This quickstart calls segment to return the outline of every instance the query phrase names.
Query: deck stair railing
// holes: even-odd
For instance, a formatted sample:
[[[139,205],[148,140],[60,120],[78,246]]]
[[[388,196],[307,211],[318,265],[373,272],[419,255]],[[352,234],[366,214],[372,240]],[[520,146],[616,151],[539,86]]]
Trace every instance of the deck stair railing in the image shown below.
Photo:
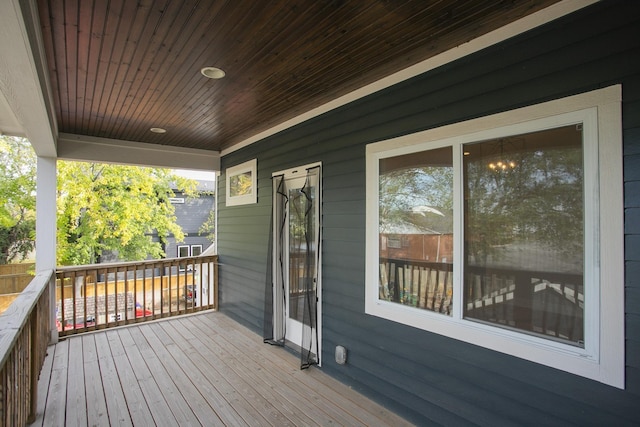
[[[59,268],[56,273],[56,321],[60,336],[123,325],[209,309],[217,309],[217,255],[212,255],[136,262],[103,264]]]

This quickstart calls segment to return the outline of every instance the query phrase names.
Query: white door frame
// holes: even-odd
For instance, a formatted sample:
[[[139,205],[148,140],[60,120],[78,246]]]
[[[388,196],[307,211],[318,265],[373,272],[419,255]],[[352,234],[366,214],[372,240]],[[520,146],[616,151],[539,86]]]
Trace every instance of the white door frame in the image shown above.
[[[316,357],[318,365],[321,365],[322,340],[322,227],[322,178],[321,161],[285,170],[274,172],[271,177],[284,176],[285,182],[300,179],[304,180],[307,175],[307,170],[318,167],[320,171],[318,178],[318,191],[319,199],[316,207],[318,251],[318,258],[316,292],[317,297],[316,308],[316,328],[317,344],[317,352]],[[300,346],[301,340],[292,341],[295,333],[301,335],[301,327],[299,331],[291,330],[290,325],[283,324],[283,319],[289,319],[288,313],[283,313],[283,307],[279,302],[286,296],[282,294],[282,289],[274,285],[273,293],[274,308],[273,312],[274,330],[274,337],[279,338],[286,334],[285,339],[295,346]],[[277,249],[278,241],[277,234],[279,230],[278,218],[274,216],[273,223],[274,236],[273,243],[273,283],[278,283],[276,276],[279,270],[277,255]],[[286,290],[289,285],[288,275],[289,269],[287,264],[284,268]],[[287,232],[285,238],[284,247],[288,251],[289,246],[289,237]],[[289,310],[288,291],[287,298],[286,310]],[[288,263],[288,256],[286,262]]]

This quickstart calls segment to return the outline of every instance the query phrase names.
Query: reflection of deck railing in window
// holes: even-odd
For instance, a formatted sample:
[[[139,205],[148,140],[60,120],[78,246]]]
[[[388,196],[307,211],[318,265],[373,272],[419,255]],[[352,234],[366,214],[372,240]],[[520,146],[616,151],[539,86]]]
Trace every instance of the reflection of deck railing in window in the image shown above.
[[[584,341],[583,315],[584,311],[584,297],[583,276],[578,274],[568,274],[493,268],[467,267],[467,287],[469,294],[465,301],[465,317],[512,327],[529,332],[551,336],[577,343]]]
[[[437,312],[450,314],[452,301],[452,275],[453,265],[449,263],[440,263],[380,258],[380,299],[396,302]]]
[[[568,274],[493,268],[484,268],[469,266],[466,270],[466,293],[464,303],[464,317],[470,319],[501,325],[536,334],[554,337],[580,344],[584,339],[584,297],[583,276],[578,274]],[[379,299],[451,315],[453,288],[453,264],[380,258]]]
[[[217,255],[149,261],[59,268],[56,274],[56,313],[60,335],[128,324],[133,322],[193,312],[206,309],[217,308]]]
[[[305,281],[308,280],[312,280],[311,285],[313,288],[313,282],[316,273],[314,268],[315,264],[311,262],[315,256],[315,252],[309,255],[304,251],[292,252],[289,257],[289,294],[292,296],[303,294],[307,285]]]

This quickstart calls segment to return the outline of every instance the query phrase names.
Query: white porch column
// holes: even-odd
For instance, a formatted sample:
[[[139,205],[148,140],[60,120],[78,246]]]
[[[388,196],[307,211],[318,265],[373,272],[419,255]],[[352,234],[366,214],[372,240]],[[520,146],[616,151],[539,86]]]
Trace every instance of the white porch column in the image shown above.
[[[38,156],[37,165],[37,186],[36,209],[36,271],[56,270],[56,202],[57,186],[56,159],[49,157],[42,157]],[[51,342],[55,344],[58,340],[55,311],[56,303],[55,286],[52,286],[50,295],[51,317]]]

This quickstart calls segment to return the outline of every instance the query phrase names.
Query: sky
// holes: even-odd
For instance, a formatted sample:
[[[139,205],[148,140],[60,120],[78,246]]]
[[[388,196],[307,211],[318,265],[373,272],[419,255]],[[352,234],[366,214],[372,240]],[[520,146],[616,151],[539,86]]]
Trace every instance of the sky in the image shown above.
[[[214,172],[187,170],[176,169],[174,172],[177,175],[184,177],[193,179],[204,180],[215,181],[215,172]]]

